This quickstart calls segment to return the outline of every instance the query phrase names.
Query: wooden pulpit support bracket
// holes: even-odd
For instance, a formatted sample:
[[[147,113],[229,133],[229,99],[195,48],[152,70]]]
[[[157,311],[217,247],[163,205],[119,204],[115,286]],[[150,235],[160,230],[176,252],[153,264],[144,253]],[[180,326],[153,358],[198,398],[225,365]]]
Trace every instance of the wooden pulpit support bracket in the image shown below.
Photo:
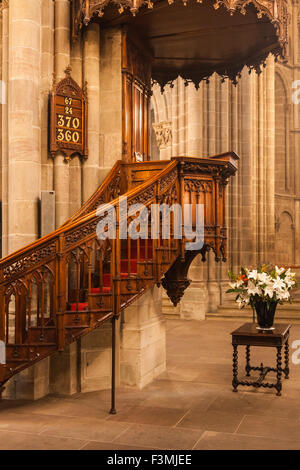
[[[183,248],[181,254],[165,274],[161,282],[174,306],[179,303],[185,291],[189,286],[191,282],[188,277],[188,272],[191,264],[197,255],[201,255],[202,261],[206,261],[206,253],[211,250],[214,252],[216,262],[222,261],[226,261],[226,253],[227,249],[226,244],[227,237],[225,225],[225,188],[228,182],[228,178],[236,172],[235,162],[238,158],[234,152],[207,159],[203,159],[200,164],[196,159],[185,157],[172,159],[181,161],[179,171],[181,183],[183,203],[191,204],[195,206],[197,204],[203,204],[204,208],[204,220],[203,245],[200,250],[189,251],[185,249],[185,239],[181,241]],[[222,166],[218,164],[224,158],[228,160],[228,165]],[[191,225],[196,226],[196,220],[193,220]],[[197,216],[193,213],[193,219]]]

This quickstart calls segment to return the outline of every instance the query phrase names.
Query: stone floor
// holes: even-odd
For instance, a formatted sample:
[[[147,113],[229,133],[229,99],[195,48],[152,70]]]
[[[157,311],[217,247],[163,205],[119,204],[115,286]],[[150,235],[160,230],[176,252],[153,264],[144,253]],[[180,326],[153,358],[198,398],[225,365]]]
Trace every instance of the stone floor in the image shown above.
[[[151,384],[141,391],[126,389],[118,390],[118,414],[114,416],[109,415],[109,391],[88,393],[66,398],[47,397],[36,402],[3,401],[0,405],[0,449],[207,449],[300,449],[300,365],[291,365],[291,378],[283,382],[283,395],[277,398],[273,390],[241,388],[238,393],[231,392],[232,368],[232,350],[229,333],[238,326],[241,322],[207,320],[202,322],[174,320],[169,320],[167,340],[168,358],[167,371]],[[253,354],[253,362],[260,363],[262,359],[267,366],[275,361],[275,350],[258,348]],[[300,338],[300,325],[294,325],[291,334],[291,342]]]

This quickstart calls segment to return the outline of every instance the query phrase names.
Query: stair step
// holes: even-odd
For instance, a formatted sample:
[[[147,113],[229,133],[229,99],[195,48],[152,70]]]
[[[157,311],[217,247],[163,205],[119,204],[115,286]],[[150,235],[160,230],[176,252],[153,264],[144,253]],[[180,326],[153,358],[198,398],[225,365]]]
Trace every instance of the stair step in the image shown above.
[[[246,307],[243,309],[238,309],[237,305],[233,302],[229,304],[219,305],[216,312],[210,312],[206,314],[206,318],[215,319],[235,319],[237,320],[242,319],[253,319],[253,313],[252,308]],[[300,304],[299,303],[295,304],[291,304],[281,305],[277,308],[275,317],[276,321],[289,321],[293,323],[300,323]]]
[[[87,310],[89,309],[83,310],[77,310],[79,311],[73,310],[65,310],[64,314],[70,315],[83,314],[85,315],[90,313],[91,314],[95,314],[108,313],[112,311],[111,307],[106,309],[93,309]]]
[[[75,325],[71,324],[73,325],[64,325],[64,329],[68,329],[66,330],[73,329],[85,329],[90,328],[90,325],[86,324]]]

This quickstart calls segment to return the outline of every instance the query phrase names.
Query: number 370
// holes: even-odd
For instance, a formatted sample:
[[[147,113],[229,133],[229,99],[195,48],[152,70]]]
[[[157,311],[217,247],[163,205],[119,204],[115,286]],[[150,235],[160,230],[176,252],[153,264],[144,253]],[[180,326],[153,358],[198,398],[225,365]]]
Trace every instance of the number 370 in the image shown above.
[[[73,118],[69,116],[64,116],[60,114],[58,116],[58,120],[57,122],[58,126],[62,127],[66,127],[71,128],[78,129],[80,125],[80,121],[78,117]]]

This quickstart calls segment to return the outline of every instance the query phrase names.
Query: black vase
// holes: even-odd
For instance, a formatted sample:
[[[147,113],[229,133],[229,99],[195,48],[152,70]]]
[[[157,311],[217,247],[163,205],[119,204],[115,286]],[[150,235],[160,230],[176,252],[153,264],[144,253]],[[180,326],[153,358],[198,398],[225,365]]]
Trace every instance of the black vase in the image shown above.
[[[277,302],[273,302],[268,305],[268,303],[263,301],[259,301],[255,303],[255,308],[257,316],[257,319],[259,327],[264,329],[271,328],[273,325],[275,313],[277,305]]]

